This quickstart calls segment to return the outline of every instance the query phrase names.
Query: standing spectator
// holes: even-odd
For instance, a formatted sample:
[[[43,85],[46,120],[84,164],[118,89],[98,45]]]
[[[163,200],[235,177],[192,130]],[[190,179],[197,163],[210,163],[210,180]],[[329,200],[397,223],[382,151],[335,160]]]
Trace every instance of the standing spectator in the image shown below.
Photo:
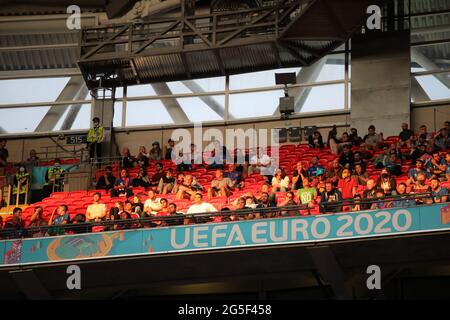
[[[19,196],[18,203],[21,204],[25,204],[30,186],[31,179],[30,174],[29,174],[24,166],[20,166],[17,173],[14,175],[13,182],[13,197],[11,197],[11,204],[17,203],[16,202],[16,197]]]
[[[57,208],[55,208],[51,215],[50,220],[49,218],[48,226],[60,226],[68,224],[70,221],[70,216],[67,211],[68,211],[68,209],[67,205],[61,205]],[[66,230],[62,228],[55,227],[48,230],[49,235],[53,236],[56,235],[61,235],[65,234]],[[57,213],[57,217],[54,217],[56,213]]]
[[[272,179],[272,192],[279,192],[277,191],[285,192],[288,190],[289,186],[289,178],[282,169],[277,169],[273,178]]]
[[[339,159],[339,164],[340,162],[341,166],[348,168],[352,168],[354,164],[354,156],[352,151],[351,150],[351,146],[347,144],[343,146],[343,151]]]
[[[134,179],[133,180],[133,186],[136,187],[144,187],[145,189],[149,187],[151,185],[151,181],[145,168],[146,167],[140,167],[136,178]]]
[[[163,169],[163,165],[161,162],[157,162],[155,165],[156,171],[151,178],[150,183],[150,187],[154,187],[156,190],[159,185],[161,178],[165,177],[165,173]]]
[[[300,203],[304,205],[308,205],[309,207],[313,207],[316,201],[318,195],[316,189],[312,187],[310,187],[310,183],[308,179],[306,177],[303,181],[303,188],[299,189],[297,193]]]
[[[149,159],[152,160],[160,161],[162,158],[162,151],[160,147],[160,143],[158,141],[154,141],[152,145],[152,148],[149,153]]]
[[[444,187],[440,186],[440,183],[438,178],[435,177],[431,179],[431,192],[433,200],[434,203],[438,203],[447,202],[448,198],[448,190]]]
[[[368,129],[368,133],[365,137],[364,135],[363,141],[367,148],[367,149],[374,150],[378,150],[383,141],[383,137],[382,133],[378,134],[374,125],[370,125]]]
[[[355,170],[353,175],[352,178],[355,179],[358,185],[362,185],[365,186],[370,177],[369,176],[368,174],[362,166],[361,164],[357,164],[356,166],[355,164]]]
[[[308,177],[308,173],[304,168],[303,163],[300,161],[298,161],[296,165],[296,169],[293,171],[292,186],[292,190],[297,190],[303,187],[303,179],[307,178]]]
[[[136,163],[136,159],[131,154],[129,148],[125,147],[124,146],[122,153],[121,164],[121,168],[127,169],[132,168],[134,167]]]
[[[340,191],[336,189],[332,183],[328,181],[325,185],[325,191],[321,194],[320,205],[320,211],[321,213],[332,212],[341,212],[342,210],[342,204],[338,204],[343,201],[342,200],[342,195]]]
[[[390,174],[390,173],[389,169],[385,168],[383,168],[381,172],[381,174],[377,181],[377,188],[381,189],[384,191],[385,195],[391,195],[393,191],[395,194],[396,186],[396,178]]]
[[[416,160],[415,168],[413,168],[409,169],[408,174],[408,179],[406,182],[406,184],[415,184],[417,180],[417,175],[420,173],[422,173],[426,175],[426,178],[432,177],[431,176],[428,172],[424,170],[424,164],[422,160],[421,159],[417,159],[419,160]]]
[[[7,140],[5,139],[0,139],[0,168],[2,168],[6,167],[8,163],[7,162],[9,155],[8,149],[6,148]]]
[[[321,134],[319,131],[315,131],[313,134],[308,137],[308,144],[310,148],[314,148],[323,149],[324,147],[323,139]]]
[[[105,173],[101,176],[99,178],[96,184],[96,188],[99,189],[103,189],[107,192],[114,187],[114,184],[116,180],[112,173],[112,167],[107,165]]]
[[[338,146],[340,142],[337,138],[337,129],[334,125],[331,131],[330,129],[327,140],[327,144],[329,147],[332,153],[336,155],[339,153]]]
[[[160,203],[161,198],[158,198],[156,193],[153,189],[149,189],[148,194],[149,198],[145,201],[144,206],[144,208],[142,218],[145,218],[146,216],[150,217],[156,215],[161,209],[161,201]]]
[[[313,156],[311,159],[311,164],[309,168],[308,169],[308,176],[311,177],[316,177],[324,174],[325,173],[325,169],[318,163],[318,158],[317,156]]]
[[[173,170],[172,168],[169,168],[166,172],[164,176],[160,179],[157,190],[159,194],[167,194],[171,192],[174,188],[176,182],[174,177]]]
[[[60,163],[60,161],[57,157],[54,161],[54,165],[47,170],[45,178],[46,183],[45,184],[43,188],[45,196],[48,197],[52,193],[55,191],[62,191],[63,186],[64,176],[65,170],[61,168]]]
[[[142,167],[147,168],[149,164],[149,158],[150,156],[145,147],[146,146],[140,146],[138,154],[136,157],[136,162],[139,167]]]
[[[101,157],[102,157],[102,143],[104,136],[104,129],[100,124],[100,120],[98,117],[94,117],[92,121],[93,121],[93,127],[89,130],[87,140],[89,147],[89,151],[90,159],[94,159],[96,154],[97,160],[98,162]]]
[[[163,147],[163,159],[168,160],[172,160],[172,151],[174,150],[175,144],[174,140],[170,139],[168,141],[168,145],[166,146],[165,144]]]
[[[107,209],[105,204],[100,202],[101,200],[101,194],[97,192],[98,193],[94,193],[93,198],[93,203],[87,207],[86,214],[86,219],[89,221],[93,222],[97,222],[105,220],[107,217]]]
[[[403,123],[401,126],[402,130],[399,134],[400,141],[400,145],[409,145],[410,138],[414,135],[414,133],[410,128],[409,130],[408,125],[407,123]]]
[[[342,173],[342,179],[340,179],[338,183],[338,187],[342,194],[343,199],[349,199],[353,198],[356,194],[358,184],[355,179],[352,178],[349,169],[345,168]]]
[[[213,197],[218,196],[227,197],[229,196],[234,185],[231,179],[224,177],[224,173],[222,169],[217,169],[215,173],[216,177],[211,183],[211,187],[208,190],[208,198],[210,201]]]
[[[122,196],[130,197],[133,196],[133,192],[132,192],[131,188],[133,185],[133,179],[129,177],[128,171],[126,169],[122,169],[120,175],[120,177],[116,179],[114,186],[114,187],[111,191],[111,197],[115,197]]]

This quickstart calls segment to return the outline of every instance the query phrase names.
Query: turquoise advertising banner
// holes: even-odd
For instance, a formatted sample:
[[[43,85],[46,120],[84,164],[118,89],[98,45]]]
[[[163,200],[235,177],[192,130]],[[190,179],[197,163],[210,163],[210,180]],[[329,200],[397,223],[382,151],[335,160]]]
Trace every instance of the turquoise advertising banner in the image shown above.
[[[444,204],[407,208],[357,212],[301,217],[295,217],[220,223],[214,223],[158,228],[117,231],[43,238],[8,240],[0,242],[0,266],[42,263],[57,261],[74,261],[82,259],[95,259],[118,256],[155,254],[216,249],[283,244],[307,243],[368,237],[375,237],[450,229],[450,206]]]

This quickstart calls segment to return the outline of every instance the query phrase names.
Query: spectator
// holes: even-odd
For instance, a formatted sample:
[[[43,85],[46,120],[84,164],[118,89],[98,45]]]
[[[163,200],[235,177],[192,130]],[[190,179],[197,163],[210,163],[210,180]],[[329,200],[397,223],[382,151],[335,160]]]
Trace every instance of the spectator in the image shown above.
[[[407,207],[411,207],[416,205],[415,200],[411,198],[409,194],[407,192],[407,187],[405,183],[402,182],[398,184],[397,189],[397,195],[396,199],[392,202],[392,207],[394,208]]]
[[[428,172],[424,170],[424,164],[422,160],[421,159],[417,159],[419,160],[416,160],[415,168],[413,168],[409,169],[408,174],[408,180],[405,182],[409,185],[410,184],[415,184],[417,180],[417,176],[420,172],[421,173],[425,174],[426,178],[432,177],[431,176]]]
[[[234,164],[237,164],[235,171],[240,172],[243,178],[247,175],[249,166],[249,150],[240,149],[236,149],[235,151],[234,158]]]
[[[133,168],[136,164],[136,158],[132,156],[131,156],[129,148],[125,147],[124,146],[122,153],[121,163],[121,167],[125,169]]]
[[[162,150],[160,147],[160,143],[157,141],[156,141],[152,143],[152,148],[149,153],[149,159],[151,160],[160,161],[162,158]]]
[[[307,178],[308,177],[308,173],[304,168],[303,163],[300,161],[298,161],[296,165],[296,169],[293,171],[292,186],[292,190],[297,190],[303,187],[303,179]]]
[[[93,198],[93,203],[87,207],[86,214],[86,219],[91,222],[97,222],[105,220],[107,217],[107,210],[106,205],[100,202],[101,200],[101,194],[97,192],[98,193],[94,193]]]
[[[0,139],[0,168],[2,168],[6,167],[8,163],[7,162],[9,155],[8,149],[6,148],[7,140],[5,139]]]
[[[27,232],[25,228],[24,227],[24,222],[22,218],[22,209],[19,207],[15,207],[13,210],[13,214],[12,219],[6,221],[3,229],[6,231],[7,237],[8,238],[21,238],[27,236]]]
[[[327,179],[331,181],[336,185],[339,179],[341,179],[342,175],[342,172],[343,168],[338,159],[337,158],[333,161],[331,169],[327,172]]]
[[[354,197],[354,202],[351,210],[354,212],[356,211],[360,211],[362,210],[361,197],[359,194],[356,194]]]
[[[276,205],[275,203],[270,201],[270,197],[268,193],[267,192],[263,192],[258,202],[258,204],[256,208],[260,209],[261,208],[267,208],[276,207]],[[259,215],[258,216],[259,218]]]
[[[30,174],[29,174],[24,166],[20,166],[13,179],[13,197],[11,197],[11,204],[15,204],[17,199],[16,200],[17,195],[19,197],[18,202],[20,204],[25,204],[27,199],[27,195],[30,188],[30,183],[31,179]]]
[[[343,199],[349,199],[353,198],[356,194],[357,189],[358,185],[357,181],[351,177],[350,169],[345,168],[342,173],[342,179],[339,180],[338,185],[339,190],[342,194]]]
[[[231,194],[231,190],[234,186],[234,185],[230,178],[228,178],[224,177],[224,174],[223,169],[217,169],[215,173],[216,178],[211,182],[211,186],[208,190],[208,198],[210,201],[213,197],[218,196],[227,197]]]
[[[426,167],[429,174],[434,175],[438,177],[440,177],[444,175],[446,170],[446,163],[444,159],[440,156],[439,152],[433,152],[432,154],[432,158],[427,163]]]
[[[171,139],[168,139],[168,145],[163,146],[163,159],[168,160],[172,160],[172,152],[175,146],[175,142]]]
[[[325,169],[320,165],[318,163],[318,158],[317,156],[313,156],[311,159],[311,164],[309,168],[308,169],[308,176],[311,177],[316,177],[324,174],[325,173]]]
[[[444,187],[440,186],[440,183],[438,178],[435,177],[431,179],[431,192],[433,200],[434,203],[438,203],[447,202],[448,198],[448,190]]]
[[[386,146],[383,147],[383,152],[376,157],[373,161],[375,167],[379,169],[382,168],[386,167],[386,166],[389,162],[390,152],[389,148]]]
[[[133,186],[136,187],[144,187],[145,189],[149,187],[151,185],[151,181],[149,176],[145,168],[146,167],[140,167],[136,178],[134,179],[133,180]]]
[[[286,197],[284,201],[278,206],[282,207],[296,206],[298,205],[294,198],[294,193],[290,191],[286,193]],[[283,210],[279,213],[281,213],[281,216],[294,216],[298,215],[298,210]]]
[[[175,184],[172,191],[173,193],[177,194],[179,190],[179,187],[183,185],[185,176],[184,173],[179,173],[178,172],[177,177],[175,181]]]
[[[342,202],[342,195],[340,191],[336,189],[334,185],[330,182],[328,181],[325,185],[325,191],[321,194],[320,205],[320,211],[321,213],[332,212],[341,212],[342,210],[342,204],[339,203]]]
[[[60,205],[59,207],[54,209],[49,220],[48,225],[49,226],[60,226],[68,224],[70,221],[70,216],[67,211],[68,211],[68,209],[67,205]],[[57,228],[52,228],[48,230],[49,235],[61,235],[65,234],[66,230],[64,228],[60,228],[56,227]],[[56,213],[57,213],[57,217],[54,217]]]
[[[228,169],[228,170],[224,175],[225,177],[230,179],[232,182],[235,188],[239,190],[243,189],[245,185],[243,176],[242,171],[238,171],[236,165],[234,164],[229,164]]]
[[[445,157],[446,163],[446,180],[449,181],[450,181],[450,152],[446,153]]]
[[[161,207],[158,213],[159,214],[164,213],[168,213],[169,211],[169,206],[168,208],[169,203],[167,199],[165,198],[161,198],[160,203]]]
[[[412,150],[410,157],[411,161],[411,164],[414,165],[416,164],[417,159],[421,159],[421,158],[425,153],[426,149],[426,145],[424,144],[418,144],[418,146]]]
[[[376,184],[374,180],[373,179],[369,179],[366,184],[366,188],[363,192],[363,198],[366,199],[372,199],[376,198]],[[370,209],[371,205],[371,203],[365,203],[361,204],[361,210],[366,210]]]
[[[116,203],[115,201],[115,206],[110,209],[109,214],[109,219],[112,220],[120,220],[121,218],[122,213],[124,210],[124,205],[122,201],[117,201]]]
[[[156,171],[151,178],[150,182],[150,186],[153,187],[155,187],[155,190],[159,185],[160,181],[165,175],[165,173],[163,169],[163,165],[161,162],[157,162],[155,166],[156,170]]]
[[[348,146],[351,151],[351,149],[353,144],[352,143],[347,132],[345,132],[342,134],[341,141],[338,146],[338,152],[339,152],[343,151],[345,146]]]
[[[342,167],[351,168],[353,167],[354,163],[354,156],[352,151],[351,150],[351,146],[347,144],[343,146],[343,151],[339,159],[339,163],[340,163]]]
[[[214,143],[214,149],[212,150],[210,158],[208,160],[208,165],[209,163],[208,169],[225,169],[224,165],[227,159],[231,159],[228,154],[226,147],[221,145],[221,144],[217,139]]]
[[[360,185],[365,186],[370,177],[361,164],[357,164],[356,166],[355,164],[355,171],[352,177],[352,178],[356,180],[357,184]]]
[[[138,166],[142,168],[142,167],[147,168],[149,164],[149,156],[150,156],[145,147],[146,146],[140,146],[138,154],[136,157],[136,162]]]
[[[351,134],[350,132],[349,138],[353,145],[358,147],[359,146],[360,146],[362,142],[363,142],[361,137],[358,136],[358,133],[356,128],[351,128],[350,130]]]
[[[47,170],[45,178],[46,183],[45,184],[43,188],[45,196],[47,197],[55,191],[62,191],[64,176],[65,170],[61,168],[60,163],[60,161],[57,157],[54,161],[54,165]]]
[[[104,129],[100,124],[100,120],[98,117],[94,117],[92,121],[93,121],[93,126],[88,132],[87,141],[88,143],[90,159],[94,159],[96,155],[97,158],[97,162],[102,156],[102,143],[104,136]]]
[[[212,204],[205,202],[203,202],[203,197],[201,193],[196,193],[194,197],[194,204],[190,206],[187,212],[187,214],[193,214],[204,213],[217,212],[217,210]]]
[[[308,137],[308,144],[310,148],[314,148],[323,149],[324,147],[323,139],[321,134],[319,131],[315,131],[313,134]]]
[[[29,225],[27,226],[30,228],[34,228],[32,229],[34,230],[30,231],[30,234],[33,238],[38,237],[44,237],[46,233],[45,228],[40,228],[48,225],[48,223],[44,220],[43,215],[43,209],[40,205],[34,208],[34,211],[32,216],[31,216]]]
[[[288,190],[289,186],[289,178],[282,169],[277,169],[273,178],[272,179],[272,192],[279,192],[277,191],[285,192]]]
[[[327,144],[329,147],[332,153],[336,155],[339,153],[338,146],[340,142],[337,138],[337,129],[334,125],[331,131],[330,129],[327,140]]]
[[[266,183],[261,186],[261,190],[257,192],[258,197],[257,198],[258,202],[260,201],[263,194],[263,193],[267,193],[269,196],[269,202],[271,202],[275,207],[277,202],[276,195],[271,189],[269,184],[267,183]]]
[[[194,200],[195,194],[203,191],[203,188],[191,174],[188,174],[184,176],[183,184],[178,186],[178,190],[176,198],[179,200],[183,199],[185,196],[189,196],[190,200]]]
[[[412,193],[416,195],[423,195],[428,193],[431,191],[429,186],[425,184],[426,178],[425,174],[421,173],[417,174],[417,178],[416,182],[412,188],[411,193]],[[427,201],[423,198],[416,199],[416,204],[422,204],[431,202],[432,201]]]
[[[184,219],[184,214],[182,213],[177,212],[177,205],[174,203],[172,202],[168,204],[168,214],[171,218],[166,220],[167,225],[172,226],[179,225],[183,225]]]
[[[83,224],[86,223],[86,219],[85,215],[81,214],[76,214],[70,222],[70,224],[75,225]],[[86,226],[74,226],[69,228],[71,234],[78,234],[86,232],[88,232],[88,227]]]
[[[145,201],[144,206],[143,215],[142,213],[142,218],[149,217],[156,215],[161,209],[161,205],[160,198],[158,198],[156,193],[153,189],[149,189],[148,194],[149,198]]]
[[[422,135],[424,135],[427,142],[433,138],[433,134],[428,132],[427,130],[427,126],[425,125],[421,125],[419,129],[419,136]]]
[[[411,137],[415,134],[414,133],[410,128],[409,130],[408,125],[407,123],[403,123],[401,126],[402,130],[399,134],[400,141],[400,145],[408,145]]]
[[[36,152],[35,149],[31,149],[29,153],[29,158],[22,164],[28,167],[40,166],[39,165],[40,158],[38,157]]]
[[[183,172],[184,171],[191,171],[192,168],[194,164],[202,164],[203,161],[201,152],[198,151],[196,145],[192,143],[190,146],[190,152],[181,153],[181,150],[179,156],[176,161],[177,161],[178,165],[177,166],[177,171]],[[181,158],[180,160],[180,156],[181,154]]]
[[[396,176],[400,176],[402,173],[402,167],[401,160],[397,157],[396,153],[395,153],[391,151],[391,153],[385,164],[385,166],[392,174]]]
[[[116,180],[112,173],[112,167],[107,165],[105,173],[101,176],[99,178],[97,181],[96,186],[97,189],[103,189],[107,192],[113,188],[114,188],[114,184]]]
[[[380,176],[377,180],[377,184],[376,184],[378,189],[382,189],[384,191],[385,195],[391,195],[393,191],[395,194],[396,186],[396,178],[390,174],[390,173],[389,169],[385,168],[384,167],[381,171],[381,175]]]
[[[111,197],[126,196],[127,198],[133,196],[133,192],[132,192],[131,188],[133,185],[133,179],[129,178],[128,172],[126,169],[122,169],[120,175],[120,177],[116,179],[114,186],[114,187],[111,191]]]
[[[372,203],[371,208],[373,210],[380,210],[389,207],[389,203],[386,201],[385,200],[385,194],[384,190],[380,189],[376,189],[375,192],[375,199],[379,201]]]
[[[383,141],[383,137],[382,133],[378,134],[374,125],[370,125],[368,129],[368,134],[364,136],[363,141],[367,149],[372,150],[378,150],[381,145]]]
[[[448,129],[444,128],[442,128],[434,138],[435,144],[440,151],[445,151],[449,149],[450,147],[450,138]]]
[[[365,172],[366,168],[366,162],[363,157],[361,152],[360,151],[356,151],[354,154],[354,159],[353,166],[354,164],[353,168],[355,168],[357,164],[361,165]]]
[[[298,198],[300,203],[304,205],[308,205],[310,207],[314,207],[318,195],[316,189],[312,187],[310,187],[310,182],[306,177],[303,181],[303,188],[299,189],[297,192]]]
[[[141,201],[139,197],[135,195],[133,198],[132,207],[132,212],[137,214],[137,215],[141,216],[141,215],[144,210],[144,205]]]
[[[157,190],[159,194],[167,194],[171,192],[173,190],[176,183],[173,172],[173,169],[169,168],[166,172],[164,176],[160,179]],[[181,176],[184,177],[184,175]]]
[[[260,148],[258,147],[256,151],[258,153],[250,157],[250,165],[248,169],[248,175],[250,175],[254,173],[258,173],[260,174],[264,173],[265,177],[269,180],[266,180],[270,183],[272,179],[270,176],[265,174],[266,172],[270,167],[272,163],[272,160],[270,156]]]

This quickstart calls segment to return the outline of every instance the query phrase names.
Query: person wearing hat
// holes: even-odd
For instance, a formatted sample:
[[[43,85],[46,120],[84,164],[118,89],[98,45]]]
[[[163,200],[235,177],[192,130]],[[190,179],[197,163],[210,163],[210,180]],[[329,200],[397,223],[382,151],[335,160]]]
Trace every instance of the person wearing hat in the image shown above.
[[[162,157],[162,150],[158,141],[156,141],[152,143],[152,148],[149,153],[150,157],[149,156],[150,160],[153,160],[160,161]]]
[[[102,150],[101,146],[104,136],[104,129],[100,124],[100,120],[97,116],[92,120],[93,122],[93,127],[89,130],[87,140],[89,148],[89,151],[90,159],[93,159],[96,154],[97,158],[101,158],[102,154]]]

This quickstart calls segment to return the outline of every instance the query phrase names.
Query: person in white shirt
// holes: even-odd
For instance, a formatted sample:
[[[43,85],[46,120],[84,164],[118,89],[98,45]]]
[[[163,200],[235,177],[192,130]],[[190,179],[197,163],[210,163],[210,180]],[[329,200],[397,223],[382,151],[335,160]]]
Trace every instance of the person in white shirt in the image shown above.
[[[279,192],[277,191],[285,192],[288,190],[289,184],[289,178],[282,169],[277,169],[275,173],[275,175],[272,179],[272,192]]]
[[[101,203],[100,204],[101,194],[99,193],[95,193],[93,197],[94,203],[88,206],[86,212],[86,217],[88,221],[95,222],[101,221],[106,219],[107,217],[107,209],[105,204]]]
[[[194,205],[190,206],[187,212],[187,214],[206,213],[211,212],[215,212],[219,211],[211,204],[206,202],[203,202],[203,197],[201,193],[196,193],[194,199]]]
[[[152,189],[148,191],[149,198],[145,201],[144,206],[144,210],[142,213],[142,217],[144,218],[150,216],[156,215],[161,209],[161,207],[160,198],[157,198],[156,193],[153,189]]]

